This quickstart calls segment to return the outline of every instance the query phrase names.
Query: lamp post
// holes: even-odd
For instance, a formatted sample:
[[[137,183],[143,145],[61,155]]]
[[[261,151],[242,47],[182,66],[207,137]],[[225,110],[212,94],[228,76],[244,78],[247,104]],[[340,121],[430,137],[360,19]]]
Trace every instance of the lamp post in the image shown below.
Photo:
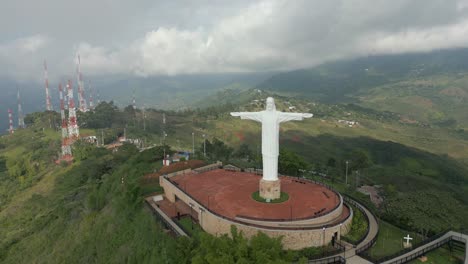
[[[192,155],[196,154],[195,153],[194,144],[194,132],[192,132]]]
[[[323,229],[323,251],[322,253],[324,256],[325,252],[325,227],[323,227],[322,231]]]
[[[206,157],[206,136],[207,135],[203,134],[204,144],[204,157]]]
[[[348,165],[349,161],[346,161],[346,177],[345,182],[347,186],[348,184]]]
[[[323,246],[325,246],[325,227],[323,227],[322,231],[323,229]]]

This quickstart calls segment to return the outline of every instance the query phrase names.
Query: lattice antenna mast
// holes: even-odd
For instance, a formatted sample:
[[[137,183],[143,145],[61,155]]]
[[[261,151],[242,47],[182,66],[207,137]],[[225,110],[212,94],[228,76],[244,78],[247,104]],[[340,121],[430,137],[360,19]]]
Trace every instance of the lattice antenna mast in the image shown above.
[[[146,106],[147,105],[143,104],[143,110],[142,108],[143,118],[143,130],[146,131],[146,117],[147,119],[146,112]]]
[[[52,108],[51,100],[49,92],[49,88],[48,73],[47,64],[45,60],[44,61],[44,72],[45,84],[46,102],[46,110],[49,111],[53,111],[53,106]]]
[[[60,108],[60,109],[62,125],[61,124],[62,140],[62,144],[61,148],[62,152],[62,158],[67,157],[72,157],[72,155],[69,138],[68,131],[68,124],[65,113],[65,102],[63,92],[62,84],[60,82],[59,87]]]
[[[99,90],[96,90],[97,94],[97,103],[100,104],[101,103],[101,99]]]
[[[17,95],[18,113],[18,128],[25,128],[24,117],[22,107],[20,95],[20,90],[18,86],[17,91]]]
[[[90,109],[94,109],[93,91],[90,80],[88,83],[89,95],[89,107]]]
[[[77,122],[76,112],[74,99],[73,96],[73,90],[71,81],[69,80],[67,84],[68,95],[69,107],[69,121],[68,130],[69,138],[72,139],[77,139],[79,136],[79,128]]]
[[[12,110],[10,109],[8,109],[9,126],[9,133],[12,134],[14,133],[13,124],[12,114]]]
[[[85,112],[88,110],[87,107],[85,98],[84,94],[84,90],[83,81],[81,70],[81,63],[80,56],[78,53],[77,68],[77,75],[78,91],[79,109],[81,112]]]

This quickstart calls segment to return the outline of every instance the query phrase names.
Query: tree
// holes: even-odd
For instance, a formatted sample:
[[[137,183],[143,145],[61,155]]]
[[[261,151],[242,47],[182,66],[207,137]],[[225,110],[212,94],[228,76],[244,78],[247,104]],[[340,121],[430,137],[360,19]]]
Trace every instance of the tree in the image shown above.
[[[328,167],[332,167],[332,168],[336,167],[336,160],[332,157],[328,159],[327,164]]]
[[[295,176],[299,174],[299,170],[304,170],[308,169],[309,165],[305,162],[303,158],[300,157],[295,153],[282,148],[280,150],[278,161],[278,171],[283,174],[287,174],[293,176]]]
[[[122,115],[117,106],[116,107],[112,101],[110,102],[102,102],[96,106],[94,110],[87,112],[83,113],[78,111],[78,119],[80,123],[80,126],[88,128],[110,128],[114,126],[123,126],[124,122]]]
[[[242,144],[241,144],[234,154],[235,157],[246,159],[250,161],[253,157],[253,154],[248,145],[249,144],[244,143]]]
[[[233,149],[228,146],[222,141],[216,138],[214,138],[211,142],[208,140],[206,140],[206,153],[207,157],[211,160],[219,160],[228,161],[233,153]],[[202,142],[200,150],[198,153],[203,153],[204,145]]]
[[[362,169],[367,168],[371,165],[371,161],[368,155],[365,151],[361,150],[356,150],[351,153],[350,168],[352,170],[358,170]]]

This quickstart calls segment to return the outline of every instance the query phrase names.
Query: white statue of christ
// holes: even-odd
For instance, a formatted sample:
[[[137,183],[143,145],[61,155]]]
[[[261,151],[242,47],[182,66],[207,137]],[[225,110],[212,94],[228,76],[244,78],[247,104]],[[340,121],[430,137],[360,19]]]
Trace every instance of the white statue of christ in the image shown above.
[[[266,101],[266,110],[258,112],[232,112],[231,116],[238,116],[242,119],[247,119],[256,121],[262,123],[262,148],[263,170],[263,180],[268,181],[278,181],[278,167],[279,145],[279,131],[280,123],[295,120],[303,120],[303,118],[311,118],[313,115],[309,113],[287,113],[278,111],[277,112],[273,97],[268,97]]]

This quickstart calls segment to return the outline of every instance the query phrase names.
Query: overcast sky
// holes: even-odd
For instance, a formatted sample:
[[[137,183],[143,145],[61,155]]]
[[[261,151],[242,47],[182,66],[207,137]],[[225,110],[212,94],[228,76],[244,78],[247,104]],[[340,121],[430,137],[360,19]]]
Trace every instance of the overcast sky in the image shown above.
[[[39,0],[0,0],[0,74],[24,80],[42,80],[42,60],[47,59],[51,78],[63,75],[73,75],[75,68],[76,54],[81,54],[82,68],[85,75],[119,74],[144,75],[226,72],[243,72],[293,69],[315,65],[325,61],[371,54],[396,53],[455,47],[468,47],[468,0],[270,0],[264,1],[240,0],[232,1],[196,0],[166,1],[144,0],[131,1],[117,0]]]

